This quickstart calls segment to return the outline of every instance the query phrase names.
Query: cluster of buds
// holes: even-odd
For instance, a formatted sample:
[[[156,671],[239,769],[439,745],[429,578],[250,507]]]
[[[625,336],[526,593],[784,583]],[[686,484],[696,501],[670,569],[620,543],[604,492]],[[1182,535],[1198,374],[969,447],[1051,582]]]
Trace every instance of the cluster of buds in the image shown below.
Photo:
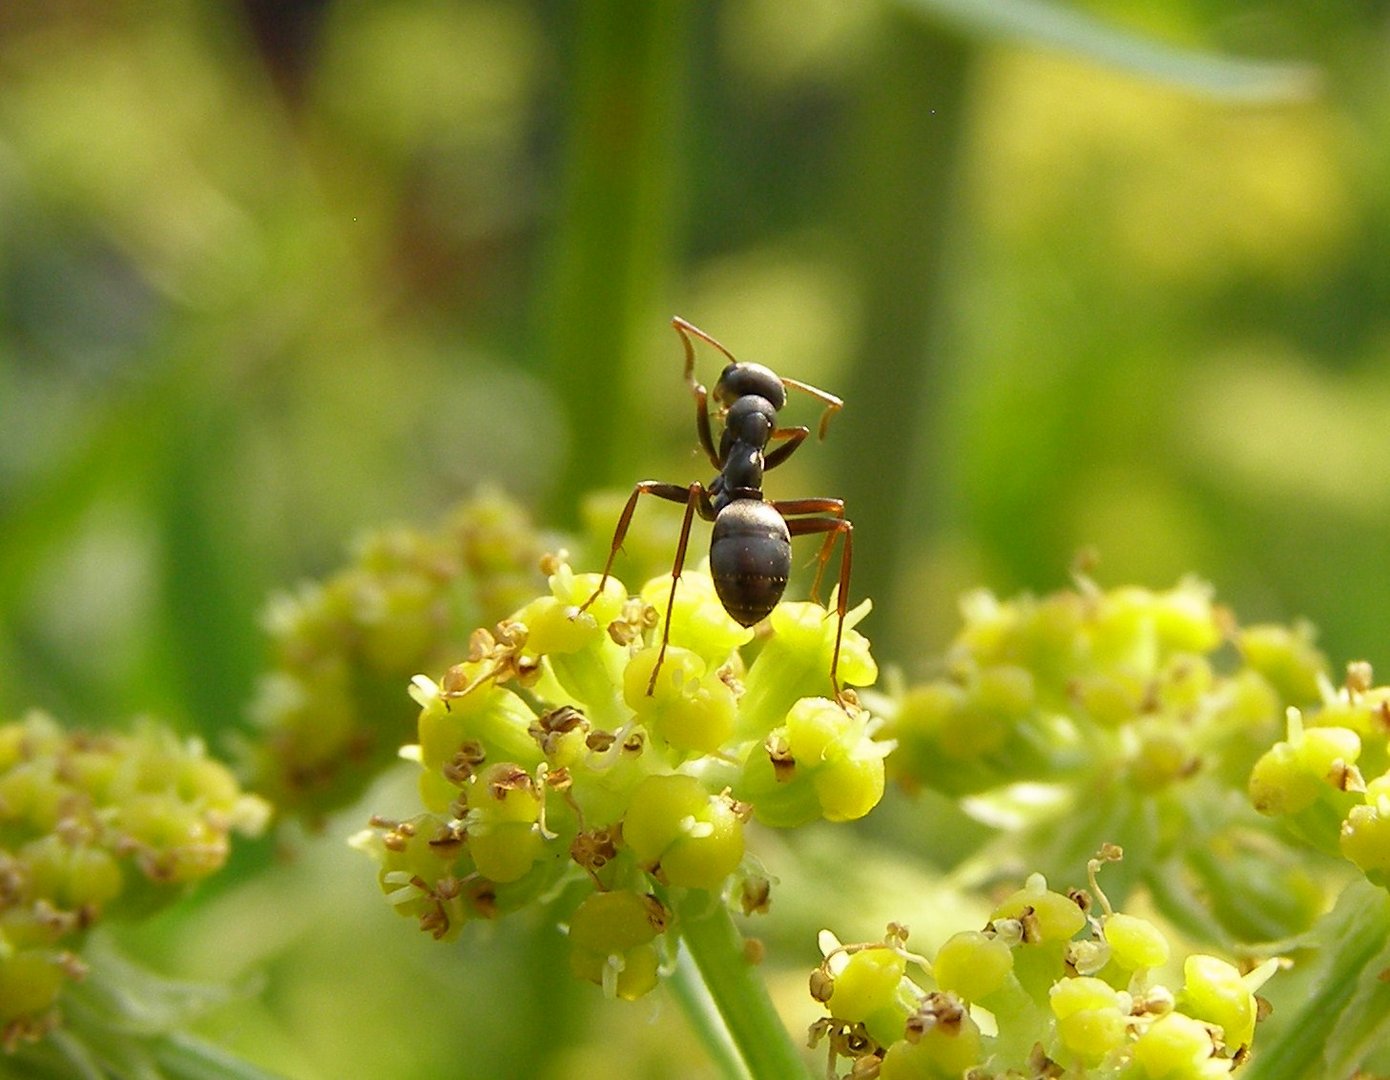
[[[0,976],[0,1038],[6,1049],[41,1036],[60,1020],[58,1009],[64,985],[87,972],[79,953],[87,930],[104,917],[147,912],[182,895],[186,887],[219,870],[228,856],[229,832],[258,833],[269,813],[262,800],[242,793],[229,770],[208,757],[197,741],[185,741],[149,722],[126,734],[70,734],[41,713],[21,721],[0,726]]]
[[[1026,596],[1004,601],[982,591],[968,594],[961,605],[965,623],[949,649],[941,676],[909,690],[888,714],[885,731],[899,746],[889,764],[904,787],[930,787],[955,797],[989,795],[1019,783],[1052,785],[1054,811],[1034,810],[1020,821],[1018,848],[1035,853],[1030,864],[1053,877],[1068,873],[1077,852],[1116,842],[1130,854],[1113,888],[1121,900],[1133,884],[1144,883],[1165,915],[1214,939],[1273,940],[1305,931],[1327,902],[1327,882],[1310,869],[1306,851],[1273,841],[1274,828],[1239,804],[1259,754],[1279,737],[1285,709],[1318,701],[1328,666],[1305,627],[1241,626],[1200,581],[1188,580],[1165,592],[1129,586],[1104,591],[1082,577],[1076,588],[1041,598]]]
[[[273,668],[262,680],[251,711],[261,733],[242,750],[253,784],[284,813],[301,815],[311,822],[358,796],[408,736],[414,712],[399,688],[416,672],[442,666],[457,655],[471,627],[496,620],[534,592],[541,580],[535,568],[544,545],[519,506],[495,493],[484,493],[459,506],[436,531],[397,529],[371,534],[358,545],[353,563],[329,578],[272,600],[265,619],[274,653]]]
[[[1349,665],[1345,683],[1338,691],[1325,686],[1322,707],[1306,710],[1288,709],[1286,738],[1273,746],[1256,762],[1249,779],[1249,795],[1257,811],[1279,819],[1286,828],[1315,848],[1347,859],[1379,887],[1390,887],[1390,687],[1374,687],[1371,665],[1360,661]]]
[[[1101,859],[1090,863],[1091,890],[1056,893],[1039,874],[998,905],[983,930],[957,933],[943,943],[931,963],[906,949],[907,930],[894,924],[883,941],[842,946],[826,931],[822,936],[823,962],[811,977],[811,994],[829,1014],[812,1025],[812,1044],[828,1043],[830,1076],[848,1061],[850,1077],[890,1080],[944,1080],[948,1078],[1044,1077],[1129,1078],[1136,1080],[1216,1080],[1248,1057],[1261,1007],[1254,993],[1279,965],[1273,960],[1246,974],[1217,957],[1195,954],[1182,961],[1183,983],[1175,990],[1160,983],[1158,970],[1169,966],[1171,947],[1166,935],[1149,920],[1113,910],[1095,880]],[[1102,859],[1118,858],[1118,851],[1108,849]]]
[[[411,690],[420,707],[417,744],[423,812],[404,820],[377,820],[355,842],[378,859],[380,884],[395,908],[438,938],[452,937],[470,920],[502,915],[539,900],[564,895],[574,973],[623,998],[637,998],[655,985],[673,916],[672,890],[760,893],[762,880],[743,873],[746,827],[752,820],[776,826],[862,817],[883,794],[886,745],[873,738],[877,723],[844,691],[845,704],[806,694],[820,684],[828,696],[837,620],[819,604],[783,603],[774,610],[756,656],[746,664],[741,651],[756,636],[724,612],[707,572],[687,571],[679,581],[659,669],[670,577],[654,579],[633,597],[612,577],[598,596],[599,574],[577,575],[560,559],[550,559],[549,594],[532,599],[490,632],[475,633],[468,657],[437,681],[417,675]],[[843,684],[864,687],[878,674],[865,640],[852,627],[869,610],[866,602],[847,616],[838,669]]]
[[[984,591],[968,594],[961,603],[964,625],[947,653],[943,676],[909,691],[890,726],[901,747],[893,760],[898,774],[907,784],[929,786],[953,795],[968,795],[1013,782],[1063,779],[1087,772],[1100,760],[1114,777],[1140,791],[1157,792],[1202,771],[1218,770],[1241,776],[1249,767],[1248,746],[1271,733],[1285,707],[1317,699],[1318,679],[1327,666],[1304,632],[1266,625],[1239,630],[1229,612],[1213,603],[1208,586],[1190,579],[1165,592],[1128,586],[1104,592],[1083,578],[1076,590],[1003,601]],[[1213,655],[1231,640],[1245,662],[1231,673],[1218,672]]]

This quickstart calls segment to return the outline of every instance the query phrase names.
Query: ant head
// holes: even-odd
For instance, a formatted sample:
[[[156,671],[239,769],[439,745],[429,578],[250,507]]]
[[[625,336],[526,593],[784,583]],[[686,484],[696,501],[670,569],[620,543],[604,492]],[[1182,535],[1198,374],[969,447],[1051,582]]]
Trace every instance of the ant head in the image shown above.
[[[782,379],[767,367],[755,363],[733,362],[725,367],[713,390],[714,399],[725,406],[731,406],[741,398],[752,396],[764,399],[776,412],[786,404],[786,390]]]

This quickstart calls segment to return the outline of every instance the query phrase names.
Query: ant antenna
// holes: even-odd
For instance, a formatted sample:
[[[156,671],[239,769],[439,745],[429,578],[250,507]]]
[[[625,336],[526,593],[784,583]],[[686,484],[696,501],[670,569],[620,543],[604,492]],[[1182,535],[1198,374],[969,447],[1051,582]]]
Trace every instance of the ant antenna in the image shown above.
[[[794,379],[778,376],[786,388],[799,390],[811,396],[824,403],[825,407],[820,420],[818,430],[818,438],[824,441],[831,417],[843,407],[843,400],[836,396],[809,384]]]
[[[692,389],[697,389],[699,385],[694,373],[696,359],[692,335],[714,347],[727,358],[730,363],[739,363],[736,357],[716,339],[679,316],[674,316],[671,324],[682,337],[686,360],[684,373],[686,380]],[[784,387],[801,391],[823,403],[825,407],[818,426],[818,439],[825,440],[831,417],[843,407],[843,399],[811,385],[791,378],[778,376]]]

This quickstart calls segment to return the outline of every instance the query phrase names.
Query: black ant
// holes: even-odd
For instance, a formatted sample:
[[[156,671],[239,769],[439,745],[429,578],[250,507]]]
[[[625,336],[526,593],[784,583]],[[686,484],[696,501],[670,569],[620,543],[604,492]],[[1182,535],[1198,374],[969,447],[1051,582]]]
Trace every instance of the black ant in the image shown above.
[[[599,586],[578,611],[586,610],[602,592],[640,496],[648,494],[686,506],[672,571],[672,582],[660,647],[646,693],[651,696],[667,647],[676,588],[681,575],[694,513],[713,524],[709,567],[719,599],[730,616],[747,628],[767,617],[783,595],[791,571],[791,536],[825,532],[812,591],[816,595],[837,534],[844,537],[838,583],[838,623],[829,676],[836,701],[845,704],[837,676],[852,561],[852,527],[840,499],[765,500],[762,489],[763,473],[787,460],[810,433],[805,426],[778,428],[777,413],[786,403],[788,388],[802,391],[825,403],[818,434],[823,439],[831,416],[844,405],[841,399],[808,384],[782,377],[763,365],[738,361],[721,343],[678,316],[671,323],[681,336],[685,352],[685,377],[696,400],[698,439],[717,474],[707,489],[697,481],[687,486],[648,480],[637,484],[620,515]],[[729,360],[712,391],[724,428],[716,451],[711,425],[707,389],[695,378],[694,336],[714,347]],[[783,444],[767,452],[772,441]]]

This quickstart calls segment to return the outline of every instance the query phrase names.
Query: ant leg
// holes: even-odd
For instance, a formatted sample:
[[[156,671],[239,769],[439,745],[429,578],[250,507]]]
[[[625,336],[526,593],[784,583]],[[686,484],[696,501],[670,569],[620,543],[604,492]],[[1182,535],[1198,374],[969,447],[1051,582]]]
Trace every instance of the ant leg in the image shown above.
[[[654,481],[643,481],[636,485],[619,518],[600,582],[592,595],[579,607],[578,612],[583,612],[595,601],[602,592],[610,575],[612,564],[628,530],[637,502],[642,494],[650,494],[676,503],[687,503],[694,495],[684,486]]]
[[[819,425],[818,436],[822,441],[825,437],[831,417],[843,407],[843,400],[836,396],[809,384],[791,378],[781,377],[781,381],[786,388],[799,390],[823,402],[825,406]]]
[[[808,428],[800,426],[795,427],[775,429],[770,435],[771,440],[787,440],[784,445],[778,447],[765,455],[764,460],[764,470],[773,468],[785,461],[797,448],[809,434]]]
[[[671,321],[673,326],[681,336],[685,354],[684,376],[696,400],[697,410],[696,430],[699,441],[715,470],[723,469],[716,449],[710,422],[706,387],[695,378],[695,351],[690,335],[693,334],[714,345],[727,355],[727,351],[710,337],[678,316]]]
[[[694,383],[693,390],[697,404],[696,429],[700,444],[711,464],[718,471],[722,471],[723,464],[716,449],[711,427],[706,389],[702,384]]]
[[[828,532],[829,536],[823,550],[828,549],[836,534],[843,535],[844,541],[837,585],[837,627],[830,672],[830,678],[835,700],[844,708],[845,702],[838,678],[838,663],[843,634],[844,622],[848,609],[848,592],[852,567],[852,541],[853,527],[851,522],[841,516],[799,519],[787,521],[790,534],[794,536]],[[790,505],[807,504],[837,504],[841,500],[800,500]],[[842,503],[837,509],[843,515]],[[831,507],[826,505],[825,510],[831,511]]]
[[[699,482],[691,483],[687,491],[686,508],[672,570],[672,579],[659,652],[651,673],[647,690],[647,696],[653,695],[657,677],[663,662],[667,648],[677,586],[681,576],[694,514],[698,510],[703,519],[712,520],[715,514],[707,493]]]
[[[807,514],[826,513],[838,518],[844,518],[844,508],[843,501],[839,499],[822,498],[815,499],[775,501],[773,504],[784,517]],[[819,603],[818,596],[825,569],[833,548],[836,533],[832,531],[828,533],[817,557],[817,568],[810,592],[812,601]]]

